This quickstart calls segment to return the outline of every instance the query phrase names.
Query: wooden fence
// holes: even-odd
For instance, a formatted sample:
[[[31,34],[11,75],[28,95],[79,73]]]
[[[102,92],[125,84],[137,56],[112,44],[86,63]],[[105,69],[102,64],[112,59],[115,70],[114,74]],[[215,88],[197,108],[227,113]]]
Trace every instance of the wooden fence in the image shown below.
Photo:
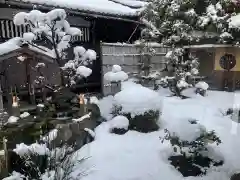
[[[139,72],[139,65],[143,50],[142,49],[139,45],[129,44],[123,44],[115,43],[117,44],[109,43],[101,43],[102,65],[102,72],[103,76],[106,72],[111,71],[112,65],[116,64],[121,66],[123,70],[127,73],[135,73]],[[151,64],[151,70],[160,70],[164,68],[164,63],[166,62],[165,57],[166,53],[171,49],[157,45],[153,45],[151,46],[155,51],[155,52],[154,56],[152,56],[150,64]],[[103,94],[106,95],[110,94],[111,88],[108,84],[109,82],[102,80],[103,84]]]

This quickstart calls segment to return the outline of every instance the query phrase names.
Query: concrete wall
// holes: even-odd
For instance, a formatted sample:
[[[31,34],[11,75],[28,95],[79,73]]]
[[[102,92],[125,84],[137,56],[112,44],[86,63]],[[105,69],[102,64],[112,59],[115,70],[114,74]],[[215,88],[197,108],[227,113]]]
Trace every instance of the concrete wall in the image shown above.
[[[115,43],[117,44],[109,43],[101,43],[102,63],[102,75],[103,75],[111,70],[112,66],[116,64],[121,66],[123,70],[127,73],[137,73],[139,70],[139,65],[141,54],[141,48],[138,46],[131,44],[121,44]],[[169,50],[169,48],[167,48],[159,46],[151,46],[155,49],[156,53],[151,59],[152,70],[160,70],[164,68],[165,59],[165,55]],[[108,82],[103,79],[103,91],[104,95],[110,94],[111,88],[105,86],[110,82]]]

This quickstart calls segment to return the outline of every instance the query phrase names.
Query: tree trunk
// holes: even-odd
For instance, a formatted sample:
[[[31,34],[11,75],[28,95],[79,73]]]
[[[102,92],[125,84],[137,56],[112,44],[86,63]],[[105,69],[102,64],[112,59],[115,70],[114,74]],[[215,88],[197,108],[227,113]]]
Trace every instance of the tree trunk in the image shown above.
[[[61,86],[65,87],[63,86],[65,86],[65,82],[64,69],[63,71],[60,67],[60,74],[61,82]]]

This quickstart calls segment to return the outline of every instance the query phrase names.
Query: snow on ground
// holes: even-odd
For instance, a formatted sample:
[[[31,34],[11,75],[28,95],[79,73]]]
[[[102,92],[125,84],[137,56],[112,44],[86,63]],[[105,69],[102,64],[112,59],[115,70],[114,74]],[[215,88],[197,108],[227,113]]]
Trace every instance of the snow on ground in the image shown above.
[[[240,170],[240,157],[239,155],[240,141],[239,137],[240,133],[240,126],[232,122],[229,117],[224,117],[219,110],[225,110],[232,107],[234,103],[240,101],[240,93],[233,93],[209,91],[206,98],[197,95],[190,99],[182,100],[176,97],[167,97],[165,93],[159,93],[159,99],[163,100],[162,109],[163,114],[161,118],[162,124],[161,130],[152,133],[144,134],[133,131],[129,131],[123,135],[119,135],[108,133],[111,126],[111,120],[102,124],[95,129],[96,134],[95,139],[92,143],[86,145],[77,152],[78,159],[85,157],[90,157],[84,163],[77,166],[74,174],[80,170],[85,170],[88,175],[83,177],[82,180],[143,180],[157,180],[162,179],[185,180],[229,180],[230,174]],[[223,142],[218,146],[210,145],[219,155],[223,157],[225,161],[225,165],[217,169],[211,169],[206,176],[200,177],[189,177],[185,178],[174,168],[168,163],[167,158],[172,152],[172,149],[167,141],[162,144],[158,138],[164,134],[163,129],[177,126],[188,133],[188,129],[180,121],[184,119],[196,119],[202,124],[206,126],[207,130],[215,130]],[[111,105],[114,97],[107,97],[99,102],[101,111],[105,116],[109,114]]]

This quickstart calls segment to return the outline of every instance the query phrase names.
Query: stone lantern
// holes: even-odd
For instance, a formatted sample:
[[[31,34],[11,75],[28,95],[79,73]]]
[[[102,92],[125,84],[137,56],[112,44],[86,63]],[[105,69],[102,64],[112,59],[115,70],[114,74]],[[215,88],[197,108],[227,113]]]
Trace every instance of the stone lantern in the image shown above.
[[[128,79],[128,77],[127,73],[125,73],[119,65],[113,65],[112,68],[112,70],[108,72],[104,75],[104,79],[109,82],[110,82],[111,86],[110,84],[111,90],[111,95],[115,95],[117,93],[121,91],[121,82],[122,82]]]

